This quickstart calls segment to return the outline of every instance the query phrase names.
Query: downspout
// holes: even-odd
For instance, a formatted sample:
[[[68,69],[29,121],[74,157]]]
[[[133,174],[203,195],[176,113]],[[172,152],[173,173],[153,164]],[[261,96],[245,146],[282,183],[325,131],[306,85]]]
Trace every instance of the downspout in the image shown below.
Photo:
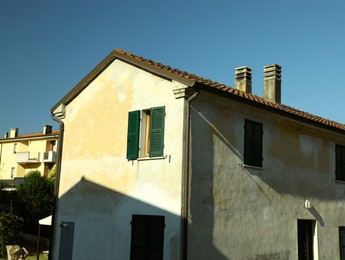
[[[190,107],[191,103],[199,94],[200,90],[196,89],[196,92],[188,98],[186,103],[185,124],[185,142],[184,149],[185,159],[183,167],[184,176],[183,174],[182,179],[182,210],[181,214],[182,220],[182,255],[181,260],[187,260],[188,235],[188,224],[189,212],[189,208],[190,176],[190,120]]]
[[[53,113],[51,113],[51,119],[59,123],[59,138],[57,150],[56,165],[56,174],[55,178],[54,195],[54,205],[52,215],[52,232],[50,240],[49,251],[48,260],[52,260],[52,250],[54,241],[54,237],[56,230],[56,212],[58,205],[59,188],[60,184],[61,167],[62,155],[63,144],[64,136],[64,125],[63,121],[59,118],[55,117]]]

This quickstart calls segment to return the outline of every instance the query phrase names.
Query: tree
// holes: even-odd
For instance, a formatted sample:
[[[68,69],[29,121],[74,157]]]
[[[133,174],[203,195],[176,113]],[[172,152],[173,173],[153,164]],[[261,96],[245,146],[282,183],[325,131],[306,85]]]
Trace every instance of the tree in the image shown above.
[[[0,213],[0,257],[5,257],[6,255],[6,245],[13,244],[15,244],[15,236],[18,232],[22,226],[23,222],[22,218],[17,216],[10,213]]]
[[[56,163],[52,168],[48,177],[48,178],[51,182],[55,183],[56,175]]]
[[[36,232],[38,224],[38,220],[52,214],[54,205],[54,184],[53,180],[43,176],[41,174],[39,171],[31,171],[24,177],[24,181],[17,187],[18,196],[22,202],[25,210],[25,227],[26,231],[31,232]]]

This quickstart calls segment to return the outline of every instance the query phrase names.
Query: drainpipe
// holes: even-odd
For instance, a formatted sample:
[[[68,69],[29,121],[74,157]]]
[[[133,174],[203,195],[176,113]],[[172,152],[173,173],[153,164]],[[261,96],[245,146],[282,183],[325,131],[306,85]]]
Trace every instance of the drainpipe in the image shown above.
[[[51,119],[59,123],[60,128],[58,145],[57,149],[56,166],[55,186],[54,189],[54,205],[52,215],[52,232],[50,240],[49,251],[48,260],[52,260],[52,251],[54,239],[54,235],[56,230],[56,210],[58,206],[59,187],[60,185],[61,165],[62,154],[64,135],[64,124],[62,120],[57,117],[56,118],[52,112],[51,115]]]
[[[187,99],[186,105],[185,129],[185,142],[184,151],[186,160],[184,161],[183,170],[184,174],[182,177],[182,210],[181,214],[182,220],[182,255],[181,260],[187,260],[188,233],[188,229],[189,207],[189,199],[190,177],[190,161],[189,163],[190,153],[190,107],[191,103],[199,94],[200,90],[196,89],[195,93]]]

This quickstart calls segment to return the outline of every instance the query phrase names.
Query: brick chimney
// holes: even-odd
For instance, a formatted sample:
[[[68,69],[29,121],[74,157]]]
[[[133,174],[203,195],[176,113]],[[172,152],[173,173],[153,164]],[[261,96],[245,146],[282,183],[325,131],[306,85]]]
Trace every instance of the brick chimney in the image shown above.
[[[281,66],[276,64],[272,64],[264,67],[264,98],[270,101],[277,103],[281,103]]]
[[[18,128],[11,128],[10,131],[10,138],[14,138],[18,136]]]
[[[251,68],[244,66],[242,67],[235,68],[235,88],[242,91],[249,93],[253,92],[252,91],[252,72]]]

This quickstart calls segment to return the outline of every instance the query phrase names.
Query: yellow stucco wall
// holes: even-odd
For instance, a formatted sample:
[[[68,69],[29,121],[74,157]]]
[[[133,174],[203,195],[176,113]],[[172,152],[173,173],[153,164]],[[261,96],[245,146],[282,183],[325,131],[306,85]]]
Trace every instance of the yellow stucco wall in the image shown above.
[[[65,126],[60,184],[58,222],[69,220],[79,224],[80,229],[75,231],[74,250],[75,257],[81,257],[86,253],[82,249],[85,245],[95,240],[104,238],[104,232],[111,230],[119,233],[109,235],[115,239],[120,236],[124,246],[115,248],[112,256],[118,259],[128,259],[130,240],[130,226],[128,226],[132,214],[152,214],[165,215],[167,226],[166,232],[167,236],[165,243],[172,246],[166,246],[165,259],[176,259],[179,249],[179,233],[175,233],[180,227],[182,151],[184,99],[175,99],[172,88],[180,84],[162,78],[118,60],[115,60],[67,106],[64,122]],[[126,160],[128,111],[147,109],[165,105],[165,138],[164,158],[137,160],[130,161]],[[98,228],[91,241],[81,240],[90,230],[90,226],[100,221],[108,226]],[[103,254],[95,249],[94,255]],[[82,211],[89,212],[85,215],[81,214]],[[97,200],[97,205],[90,202]],[[59,241],[58,233],[55,241]],[[102,244],[101,250],[107,244]]]
[[[43,175],[46,174],[45,164],[40,160],[43,153],[48,151],[49,147],[48,142],[55,140],[57,143],[57,137],[53,138],[50,135],[45,138],[41,139],[29,138],[31,137],[24,138],[20,138],[9,140],[3,140],[0,143],[1,150],[0,173],[0,179],[8,180],[13,178],[18,178],[23,177],[30,171],[35,170],[39,170]],[[26,153],[29,152],[30,154],[29,158],[36,158],[38,162],[22,163],[17,163],[16,160],[17,156],[21,153]],[[11,168],[14,168],[13,177],[11,177]]]

